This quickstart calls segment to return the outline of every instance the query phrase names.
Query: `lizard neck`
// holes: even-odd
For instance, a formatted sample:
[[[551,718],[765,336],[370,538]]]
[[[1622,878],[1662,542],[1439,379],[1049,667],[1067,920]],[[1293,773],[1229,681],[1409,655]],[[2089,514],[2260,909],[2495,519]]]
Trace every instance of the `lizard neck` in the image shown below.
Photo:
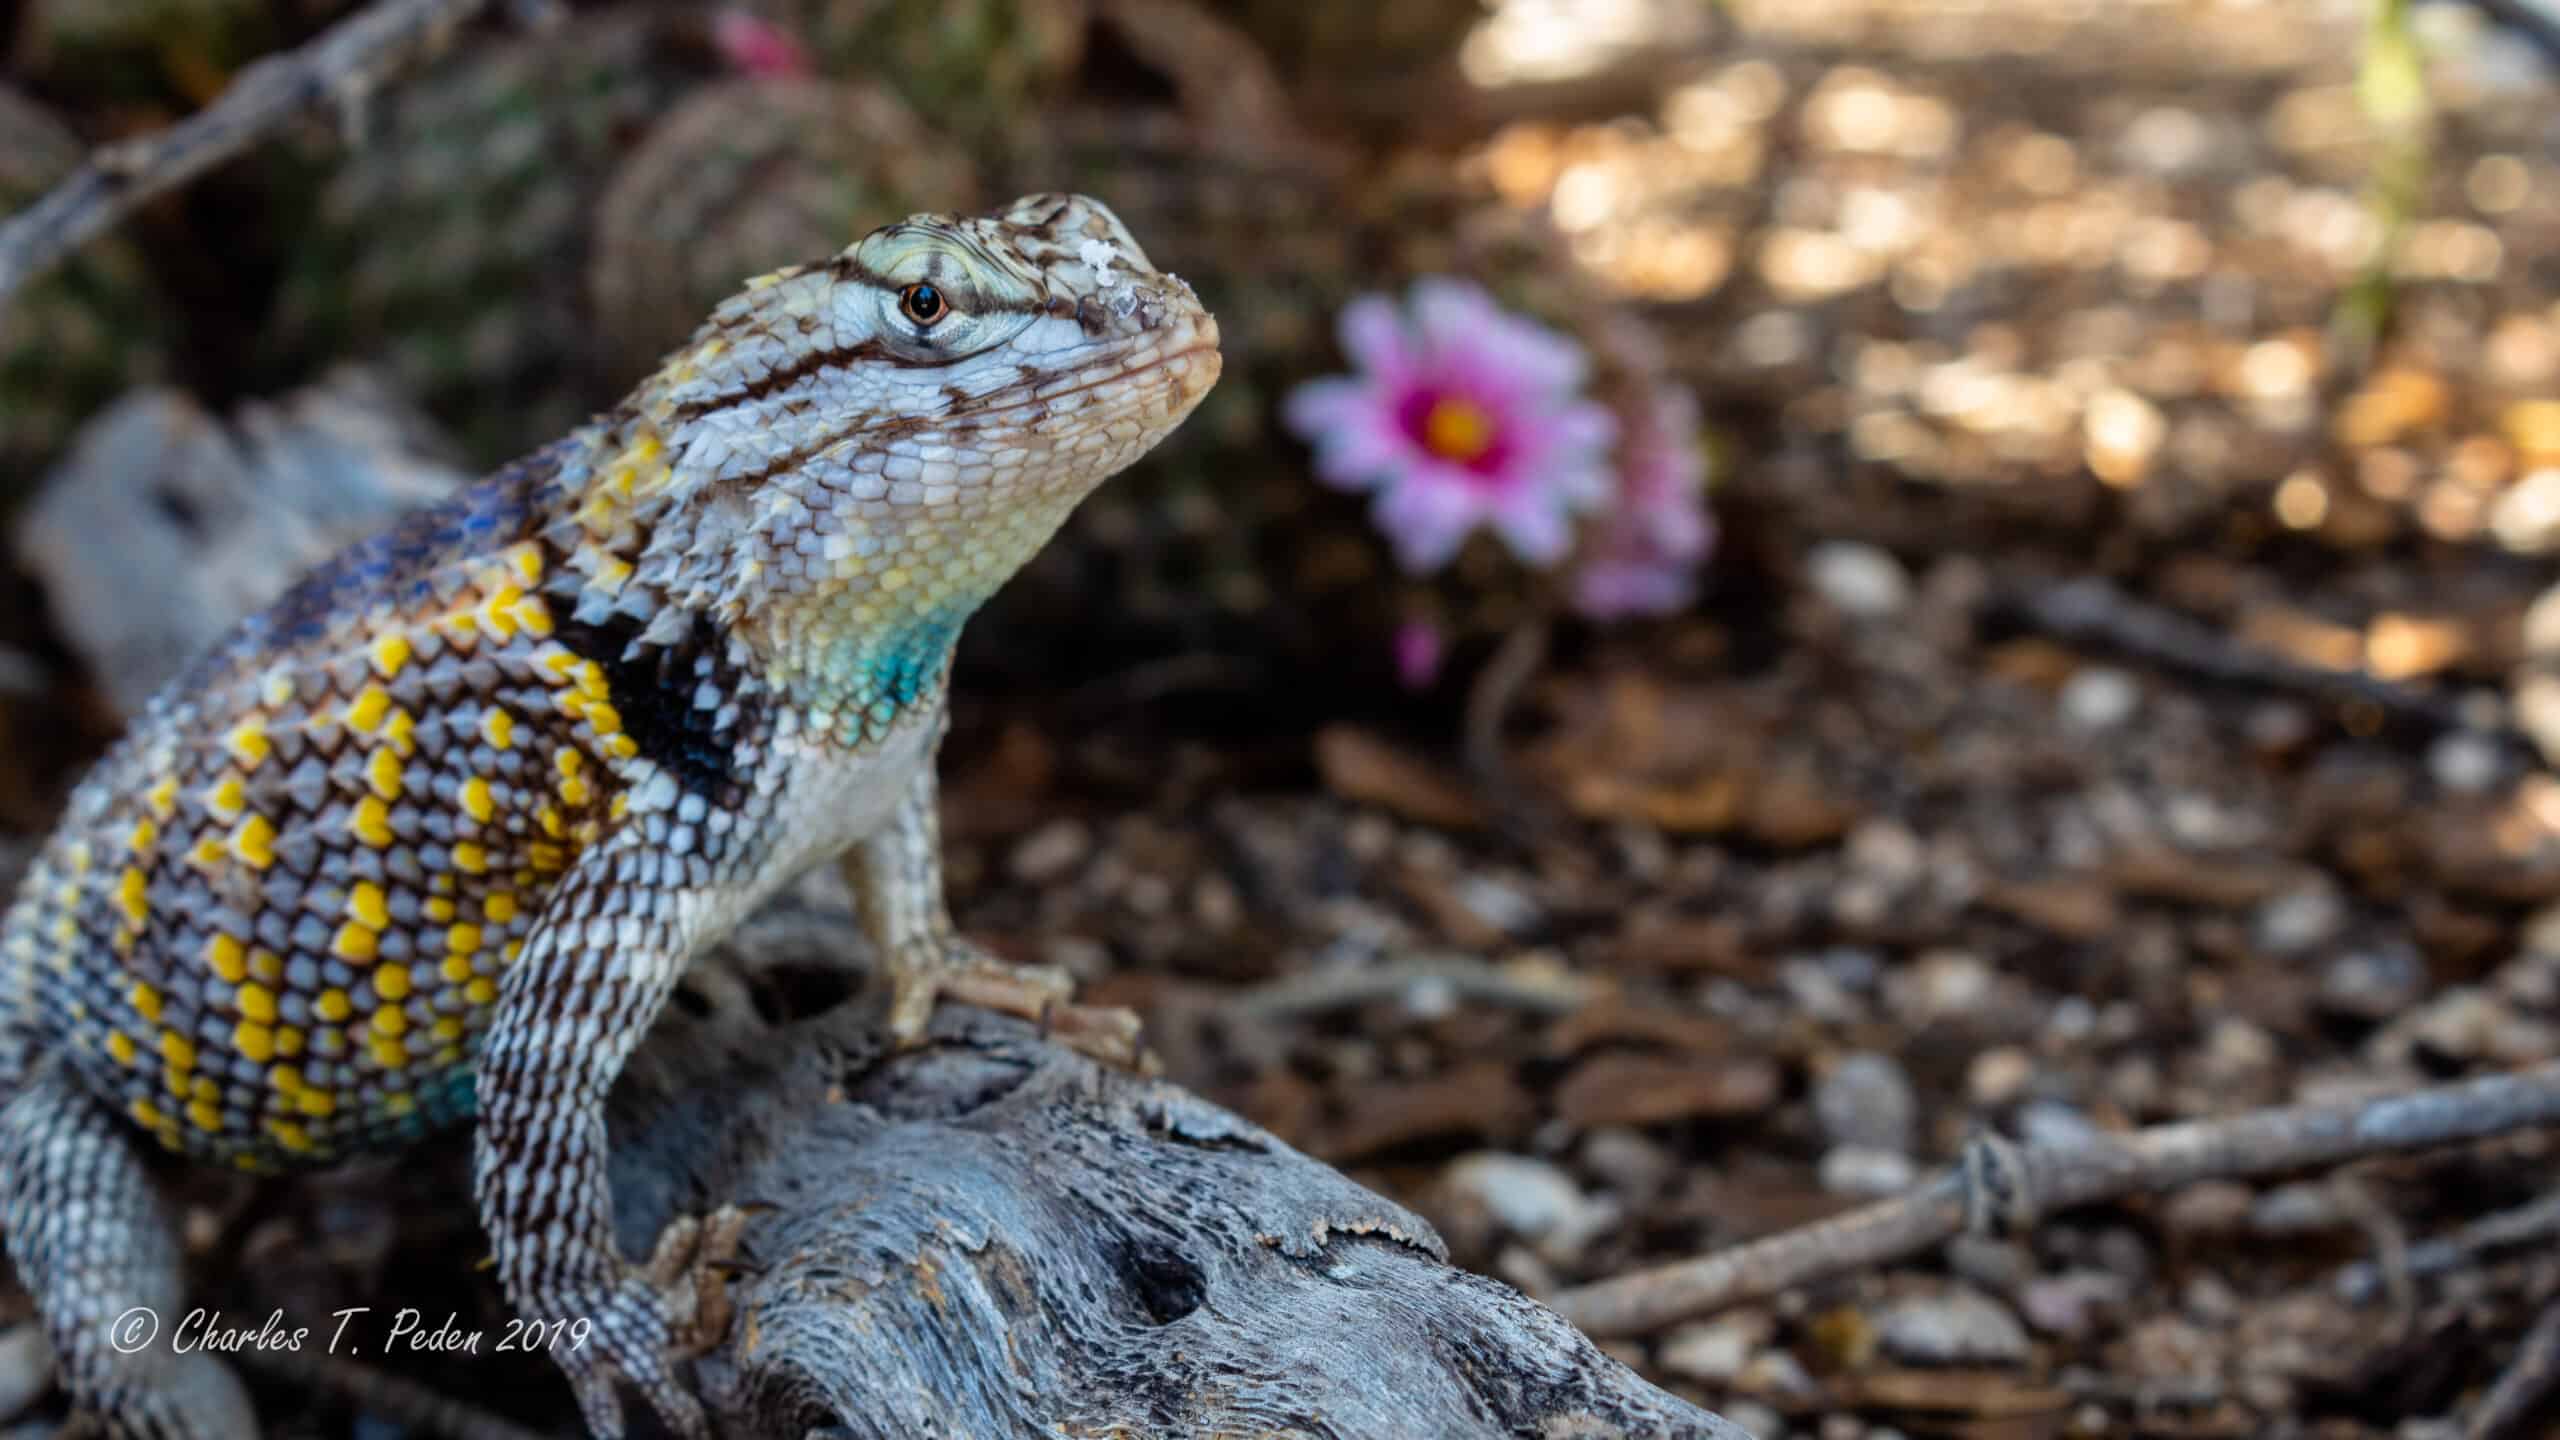
[[[710,498],[680,495],[667,481],[668,466],[686,450],[637,407],[592,429],[562,467],[570,497],[552,534],[576,622],[615,627],[642,650],[688,642],[704,620],[735,642],[773,700],[798,712],[806,729],[853,748],[877,742],[917,706],[939,704],[962,625],[1055,533],[1089,486],[1024,483],[995,492],[929,499],[922,485],[884,478],[868,496],[793,495],[795,475],[777,472]]]
[[[849,746],[876,743],[916,707],[940,704],[957,640],[965,623],[1055,532],[1079,497],[1033,493],[998,511],[915,506],[865,530],[810,583],[778,590],[739,619],[738,631],[764,663],[767,680],[778,694],[801,711],[811,728]]]

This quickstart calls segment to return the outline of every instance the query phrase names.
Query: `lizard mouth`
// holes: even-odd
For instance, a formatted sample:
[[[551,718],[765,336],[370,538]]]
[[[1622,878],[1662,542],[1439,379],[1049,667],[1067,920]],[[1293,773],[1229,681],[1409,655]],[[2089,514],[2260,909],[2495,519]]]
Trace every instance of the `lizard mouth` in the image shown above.
[[[1026,411],[1045,413],[1049,402],[1068,396],[1087,394],[1110,386],[1143,379],[1185,361],[1196,362],[1207,356],[1207,364],[1192,367],[1199,373],[1196,383],[1188,375],[1180,388],[1181,404],[1186,406],[1206,392],[1222,372],[1222,364],[1217,337],[1213,333],[1182,348],[1154,356],[1143,363],[1113,370],[1036,398],[1026,394],[1019,405],[1004,407],[1006,413],[1019,414]],[[966,428],[985,428],[991,422],[983,420]]]

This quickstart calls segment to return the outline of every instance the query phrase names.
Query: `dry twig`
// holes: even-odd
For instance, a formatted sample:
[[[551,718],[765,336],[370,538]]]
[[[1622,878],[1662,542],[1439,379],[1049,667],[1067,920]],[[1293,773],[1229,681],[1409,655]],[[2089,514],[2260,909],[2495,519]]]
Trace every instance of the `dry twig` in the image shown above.
[[[102,147],[83,166],[30,206],[0,224],[0,306],[5,304],[18,288],[143,204],[239,154],[286,123],[326,104],[357,105],[393,68],[435,46],[487,2],[483,0],[382,0],[292,51],[260,60],[242,70],[221,97],[201,112],[158,132]]]
[[[2525,1071],[2364,1101],[2273,1109],[2223,1119],[2154,1127],[2123,1137],[2097,1135],[2062,1143],[2022,1147],[1995,1137],[1976,1139],[1956,1166],[1903,1196],[1713,1254],[1580,1287],[1556,1297],[1555,1307],[1586,1332],[1603,1337],[1636,1335],[1790,1287],[1912,1255],[1966,1230],[2020,1232],[2050,1212],[2207,1179],[2268,1176],[2487,1138],[2560,1122],[2560,1063]]]

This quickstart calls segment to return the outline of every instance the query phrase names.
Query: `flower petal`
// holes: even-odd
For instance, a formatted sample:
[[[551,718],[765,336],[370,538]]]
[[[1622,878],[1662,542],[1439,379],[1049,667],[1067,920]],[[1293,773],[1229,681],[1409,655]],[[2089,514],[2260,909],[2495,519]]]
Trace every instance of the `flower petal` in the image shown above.
[[[1542,568],[1560,561],[1573,541],[1566,508],[1552,492],[1531,489],[1492,513],[1492,527],[1517,555],[1529,564]]]
[[[1365,488],[1390,481],[1396,472],[1421,457],[1397,419],[1391,393],[1367,382],[1341,377],[1328,377],[1304,382],[1289,393],[1283,404],[1284,424],[1314,445],[1316,471],[1322,480],[1343,488]]]
[[[1381,494],[1373,510],[1377,524],[1394,544],[1400,564],[1410,573],[1427,573],[1447,564],[1482,518],[1482,505],[1462,486],[1435,480],[1430,472],[1438,467],[1420,466],[1402,476],[1399,483]]]
[[[1366,294],[1346,304],[1337,317],[1337,338],[1344,353],[1359,370],[1400,388],[1408,384],[1420,366],[1409,333],[1391,301],[1383,295]]]

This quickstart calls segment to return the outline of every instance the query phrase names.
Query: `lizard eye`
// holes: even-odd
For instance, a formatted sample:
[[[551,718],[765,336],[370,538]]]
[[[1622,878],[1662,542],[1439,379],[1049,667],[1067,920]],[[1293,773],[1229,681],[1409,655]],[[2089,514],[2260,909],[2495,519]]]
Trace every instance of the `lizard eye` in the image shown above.
[[[920,328],[929,328],[949,313],[950,307],[941,290],[931,284],[919,282],[905,286],[900,293],[899,309],[905,317]]]

